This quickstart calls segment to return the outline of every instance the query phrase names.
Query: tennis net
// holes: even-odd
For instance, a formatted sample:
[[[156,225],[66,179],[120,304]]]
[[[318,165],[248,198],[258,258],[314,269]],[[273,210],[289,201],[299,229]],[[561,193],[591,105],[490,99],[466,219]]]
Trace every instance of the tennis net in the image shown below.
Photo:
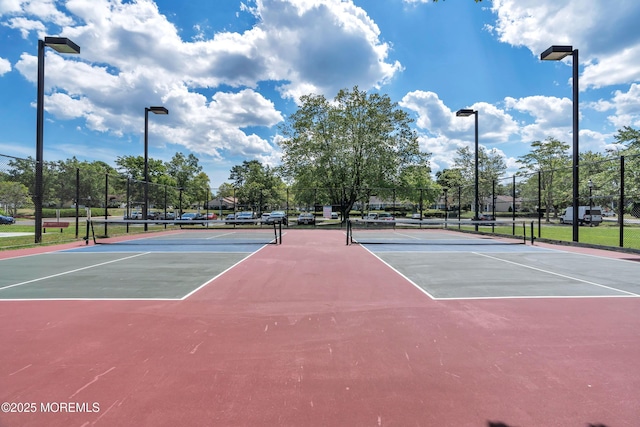
[[[448,220],[416,220],[408,219],[386,220],[360,219],[348,219],[346,232],[347,244],[401,244],[418,245],[422,244],[431,245],[474,245],[497,244],[526,244],[527,236],[532,237],[534,233],[526,231],[532,221],[508,221],[500,220],[496,221]]]
[[[107,244],[112,243],[138,245],[151,244],[157,245],[194,244],[221,244],[225,245],[238,244],[282,244],[282,223],[265,223],[258,220],[235,220],[232,224],[222,220],[130,220],[95,218],[88,219],[85,239],[87,244],[91,240],[96,244]],[[132,239],[132,237],[145,237],[145,239]]]

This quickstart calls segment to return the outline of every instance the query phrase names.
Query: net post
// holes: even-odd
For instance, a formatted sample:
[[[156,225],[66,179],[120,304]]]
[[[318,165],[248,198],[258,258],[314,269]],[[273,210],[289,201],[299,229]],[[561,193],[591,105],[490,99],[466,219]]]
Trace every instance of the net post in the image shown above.
[[[535,238],[534,231],[534,221],[531,221],[531,245],[534,245]]]
[[[86,220],[86,234],[84,238],[85,242],[85,245],[88,245],[89,243],[90,224],[90,220],[88,217]]]
[[[349,235],[350,231],[351,221],[350,219],[347,219],[346,226],[346,244],[348,247],[349,243]]]
[[[279,244],[282,244],[282,222],[281,220],[278,224],[278,240]]]

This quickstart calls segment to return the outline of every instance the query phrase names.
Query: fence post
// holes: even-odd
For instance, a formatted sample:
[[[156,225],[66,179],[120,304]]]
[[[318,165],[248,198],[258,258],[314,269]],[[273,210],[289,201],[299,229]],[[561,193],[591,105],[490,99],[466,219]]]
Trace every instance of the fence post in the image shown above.
[[[76,193],[75,208],[76,212],[75,217],[76,215],[75,228],[75,238],[77,239],[79,236],[79,209],[80,187],[80,172],[79,168],[76,168]]]
[[[445,217],[444,215],[445,223],[445,228],[447,228],[448,214],[448,188],[444,188],[444,195]],[[422,188],[421,190],[421,198],[422,196]],[[421,202],[422,204],[422,199]],[[422,215],[421,218],[422,220]]]
[[[105,221],[104,228],[104,235],[107,236],[107,224],[106,220],[108,219],[108,184],[109,180],[108,179],[109,175],[107,171],[105,174],[105,191],[104,210],[105,208],[104,217]]]
[[[538,216],[538,238],[542,237],[541,236],[541,226],[542,222],[541,219],[542,207],[542,203],[541,182],[542,184],[541,175],[541,170],[539,170],[538,173],[538,205],[539,209]],[[549,213],[545,208],[545,213],[548,219],[549,215],[550,211]],[[545,207],[547,208],[551,207],[545,204]],[[532,235],[533,237],[533,232]]]
[[[625,155],[620,156],[620,196],[618,210],[619,239],[619,246],[624,248],[624,217],[625,195]]]
[[[516,209],[516,178],[515,174],[512,178],[512,220],[514,221],[512,227],[512,235],[515,235],[515,229]]]
[[[131,178],[127,176],[126,199],[126,204],[125,213],[126,219],[130,219],[130,186]],[[126,231],[128,234],[129,230],[129,224],[127,221],[126,226]]]
[[[462,186],[458,186],[458,227],[460,230],[461,226],[461,200]]]

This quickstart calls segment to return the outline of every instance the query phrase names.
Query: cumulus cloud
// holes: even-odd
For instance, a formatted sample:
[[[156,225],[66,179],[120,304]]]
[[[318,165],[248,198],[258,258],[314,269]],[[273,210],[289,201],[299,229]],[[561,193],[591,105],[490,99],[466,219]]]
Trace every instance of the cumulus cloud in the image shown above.
[[[12,67],[11,68],[11,64],[8,60],[1,57],[0,58],[0,76],[7,73],[11,71]]]
[[[475,120],[471,117],[457,117],[456,112],[451,109],[433,92],[415,91],[405,95],[399,105],[416,113],[416,123],[419,133],[419,140],[422,149],[432,153],[432,170],[437,171],[451,166],[457,149],[466,146],[474,147]],[[493,145],[508,142],[512,136],[518,133],[519,129],[518,125],[508,113],[488,103],[477,103],[469,107],[479,112],[478,128],[480,145],[486,148],[496,149]],[[503,151],[498,149],[498,153],[508,161]]]
[[[637,18],[640,14],[640,2],[633,0],[618,0],[614,7],[607,1],[559,0],[547,1],[533,0],[493,0],[491,9],[497,15],[497,22],[489,28],[498,36],[501,41],[512,45],[526,47],[536,56],[552,45],[570,45],[579,50],[579,59],[584,68],[580,86],[596,88],[616,84],[626,84],[640,80],[640,64],[637,60],[640,49],[640,34],[637,30]]]
[[[627,92],[619,90],[615,91],[611,101],[601,101],[597,103],[595,108],[600,108],[605,111],[611,109],[615,111],[615,115],[611,115],[607,118],[615,127],[620,128],[625,126],[640,127],[640,84],[632,84]]]
[[[39,37],[46,32],[63,34],[81,46],[82,54],[74,58],[46,50],[46,110],[61,119],[81,119],[88,129],[120,136],[139,132],[143,108],[150,105],[165,105],[170,111],[169,116],[153,120],[149,130],[164,143],[182,145],[193,151],[219,157],[225,154],[240,155],[273,161],[276,145],[247,129],[259,127],[271,128],[284,119],[274,103],[256,90],[262,82],[271,82],[283,98],[297,100],[303,93],[321,93],[331,97],[347,83],[368,88],[383,84],[401,69],[400,63],[387,61],[390,46],[380,41],[380,30],[366,12],[349,1],[333,0],[257,0],[243,5],[241,13],[252,13],[257,24],[241,33],[221,31],[208,38],[201,32],[190,41],[183,40],[176,27],[151,0],[124,2],[113,0],[69,0],[62,4],[53,0],[13,0],[0,2],[0,13],[4,24],[20,32],[25,38],[35,31]],[[14,67],[33,83],[36,75],[37,59],[31,54],[24,53]],[[0,60],[0,73],[8,66]]]

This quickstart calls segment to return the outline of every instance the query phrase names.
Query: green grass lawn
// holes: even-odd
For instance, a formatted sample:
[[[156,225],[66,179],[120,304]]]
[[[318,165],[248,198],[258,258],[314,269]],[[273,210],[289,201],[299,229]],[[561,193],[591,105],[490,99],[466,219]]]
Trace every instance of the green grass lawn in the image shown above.
[[[620,235],[617,223],[604,223],[596,227],[579,226],[579,239],[580,243],[614,247],[620,247]],[[0,250],[5,250],[37,246],[34,242],[34,225],[23,225],[19,223],[11,225],[0,225],[0,232],[23,232],[32,234],[23,236],[9,237],[0,237]],[[75,221],[70,222],[69,227],[60,232],[60,229],[49,229],[43,233],[41,245],[50,245],[75,241],[82,241],[86,233],[86,223],[82,218],[79,223],[78,237],[76,237]],[[572,227],[568,225],[551,225],[542,222],[540,237],[549,240],[572,242]],[[521,224],[515,227],[515,235],[512,226],[479,226],[478,231],[484,233],[492,233],[510,236],[514,235],[519,237],[526,235],[527,239],[531,239],[531,229],[529,221],[524,229]],[[640,225],[625,225],[623,247],[633,249],[640,249]],[[107,234],[111,236],[140,233],[144,232],[141,226],[130,226],[128,231],[123,227],[110,225]],[[165,227],[161,225],[149,225],[149,231],[161,231]],[[474,225],[462,225],[461,230],[472,232],[476,230]],[[105,235],[103,227],[96,227],[95,231],[96,237]],[[538,237],[538,224],[535,220],[533,234]],[[458,228],[457,222],[451,221],[449,228],[454,229]],[[336,228],[340,226],[337,220],[335,226],[330,228]]]
[[[11,233],[29,233],[29,235],[9,237],[0,237],[0,250],[6,250],[13,249],[36,246],[34,242],[35,236],[34,225],[22,225],[18,223],[10,225],[0,225],[0,233],[8,232]],[[77,240],[81,240],[86,233],[86,228],[81,220],[79,231],[79,239],[76,239],[75,222],[69,224],[69,227],[60,232],[60,229],[47,229],[47,232],[42,234],[42,245],[50,245],[71,242]]]
[[[620,231],[617,223],[604,223],[595,227],[579,226],[579,243],[591,244],[603,246],[620,247]],[[573,230],[571,225],[552,225],[543,223],[538,234],[538,224],[535,220],[533,232],[535,237],[550,240],[571,242],[573,239]],[[623,239],[623,247],[633,249],[640,249],[640,226],[634,225],[625,225]],[[512,227],[494,227],[495,234],[513,235]],[[516,227],[515,236],[522,236],[524,232],[522,225]],[[479,232],[492,232],[492,227],[483,226],[479,227]],[[531,227],[527,223],[526,230],[527,239],[531,238]],[[473,227],[467,225],[466,230],[473,230]]]

